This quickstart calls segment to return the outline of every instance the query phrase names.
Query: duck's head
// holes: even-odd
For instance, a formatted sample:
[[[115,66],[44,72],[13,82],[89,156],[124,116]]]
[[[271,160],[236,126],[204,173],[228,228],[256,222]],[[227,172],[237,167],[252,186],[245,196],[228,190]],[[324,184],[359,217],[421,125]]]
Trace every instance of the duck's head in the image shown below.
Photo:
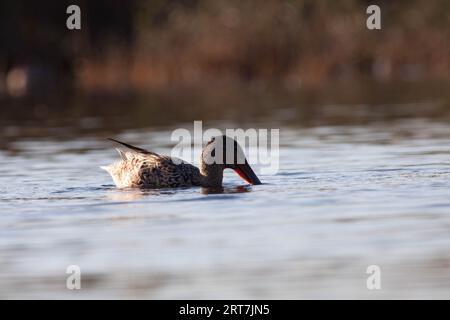
[[[243,179],[249,183],[255,185],[261,184],[261,182],[252,169],[249,164],[241,147],[236,140],[224,135],[221,136],[213,137],[207,144],[203,150],[201,160],[201,171],[206,180],[205,185],[213,186],[222,185],[223,174],[223,170],[228,169],[232,169]]]

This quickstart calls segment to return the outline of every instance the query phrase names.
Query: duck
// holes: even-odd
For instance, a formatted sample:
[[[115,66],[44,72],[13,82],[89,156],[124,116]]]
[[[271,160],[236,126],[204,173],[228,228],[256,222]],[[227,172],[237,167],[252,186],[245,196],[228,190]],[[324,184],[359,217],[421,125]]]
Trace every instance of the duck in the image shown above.
[[[120,146],[116,149],[122,159],[110,165],[100,167],[110,174],[117,188],[135,188],[148,189],[192,187],[196,186],[214,188],[221,188],[223,183],[223,173],[225,169],[232,169],[245,181],[252,185],[260,185],[261,182],[249,164],[241,147],[236,140],[223,134],[223,136],[212,137],[202,150],[199,168],[178,158],[160,154],[111,138],[109,140]]]

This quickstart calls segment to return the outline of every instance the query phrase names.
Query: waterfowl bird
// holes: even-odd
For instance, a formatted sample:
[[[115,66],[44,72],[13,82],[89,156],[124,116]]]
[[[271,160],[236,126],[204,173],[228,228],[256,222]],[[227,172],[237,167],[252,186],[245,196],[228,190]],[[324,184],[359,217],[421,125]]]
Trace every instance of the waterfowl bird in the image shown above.
[[[119,144],[123,147],[117,149],[122,159],[118,162],[112,164],[101,168],[107,171],[112,177],[114,182],[118,188],[130,188],[137,187],[146,189],[149,188],[169,188],[199,186],[206,187],[222,187],[223,173],[224,169],[233,169],[243,179],[253,185],[262,184],[246,160],[243,150],[235,140],[226,136],[218,136],[211,139],[203,149],[200,161],[200,168],[176,158],[162,155],[112,139],[108,139]]]

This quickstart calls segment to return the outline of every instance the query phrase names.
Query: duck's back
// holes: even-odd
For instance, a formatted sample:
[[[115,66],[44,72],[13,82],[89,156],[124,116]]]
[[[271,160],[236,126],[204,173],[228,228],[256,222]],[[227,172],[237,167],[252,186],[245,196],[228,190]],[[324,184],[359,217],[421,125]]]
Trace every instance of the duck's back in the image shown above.
[[[196,186],[200,185],[200,173],[198,168],[181,160],[174,162],[172,158],[165,156],[161,156],[153,153],[149,154],[130,152],[118,150],[122,157],[122,161],[103,168],[110,173],[117,187],[122,188],[134,187],[147,188],[164,188],[185,187]]]
[[[164,188],[187,187],[200,185],[200,176],[199,169],[191,164],[179,161],[178,160],[175,164],[172,158],[162,156],[156,161],[145,161],[141,164],[138,175],[137,187],[146,188]]]

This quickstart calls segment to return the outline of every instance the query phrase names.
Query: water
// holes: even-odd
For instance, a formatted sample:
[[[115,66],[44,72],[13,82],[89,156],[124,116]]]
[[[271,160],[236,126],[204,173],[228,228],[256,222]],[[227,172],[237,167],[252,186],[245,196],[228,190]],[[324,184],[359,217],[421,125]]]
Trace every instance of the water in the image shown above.
[[[199,188],[145,191],[135,190],[117,190],[108,175],[97,167],[118,159],[110,143],[94,134],[66,138],[32,138],[15,140],[0,152],[0,298],[211,298],[450,298],[450,126],[446,123],[417,119],[357,126],[281,127],[280,171],[275,175],[260,175],[263,185],[250,187],[232,172],[226,173],[224,190],[211,190]],[[119,137],[162,153],[170,153],[170,130],[143,129],[123,132]],[[82,290],[66,290],[66,268],[70,265],[79,265],[82,273]],[[366,286],[368,265],[378,265],[381,269],[381,290],[368,290]]]

